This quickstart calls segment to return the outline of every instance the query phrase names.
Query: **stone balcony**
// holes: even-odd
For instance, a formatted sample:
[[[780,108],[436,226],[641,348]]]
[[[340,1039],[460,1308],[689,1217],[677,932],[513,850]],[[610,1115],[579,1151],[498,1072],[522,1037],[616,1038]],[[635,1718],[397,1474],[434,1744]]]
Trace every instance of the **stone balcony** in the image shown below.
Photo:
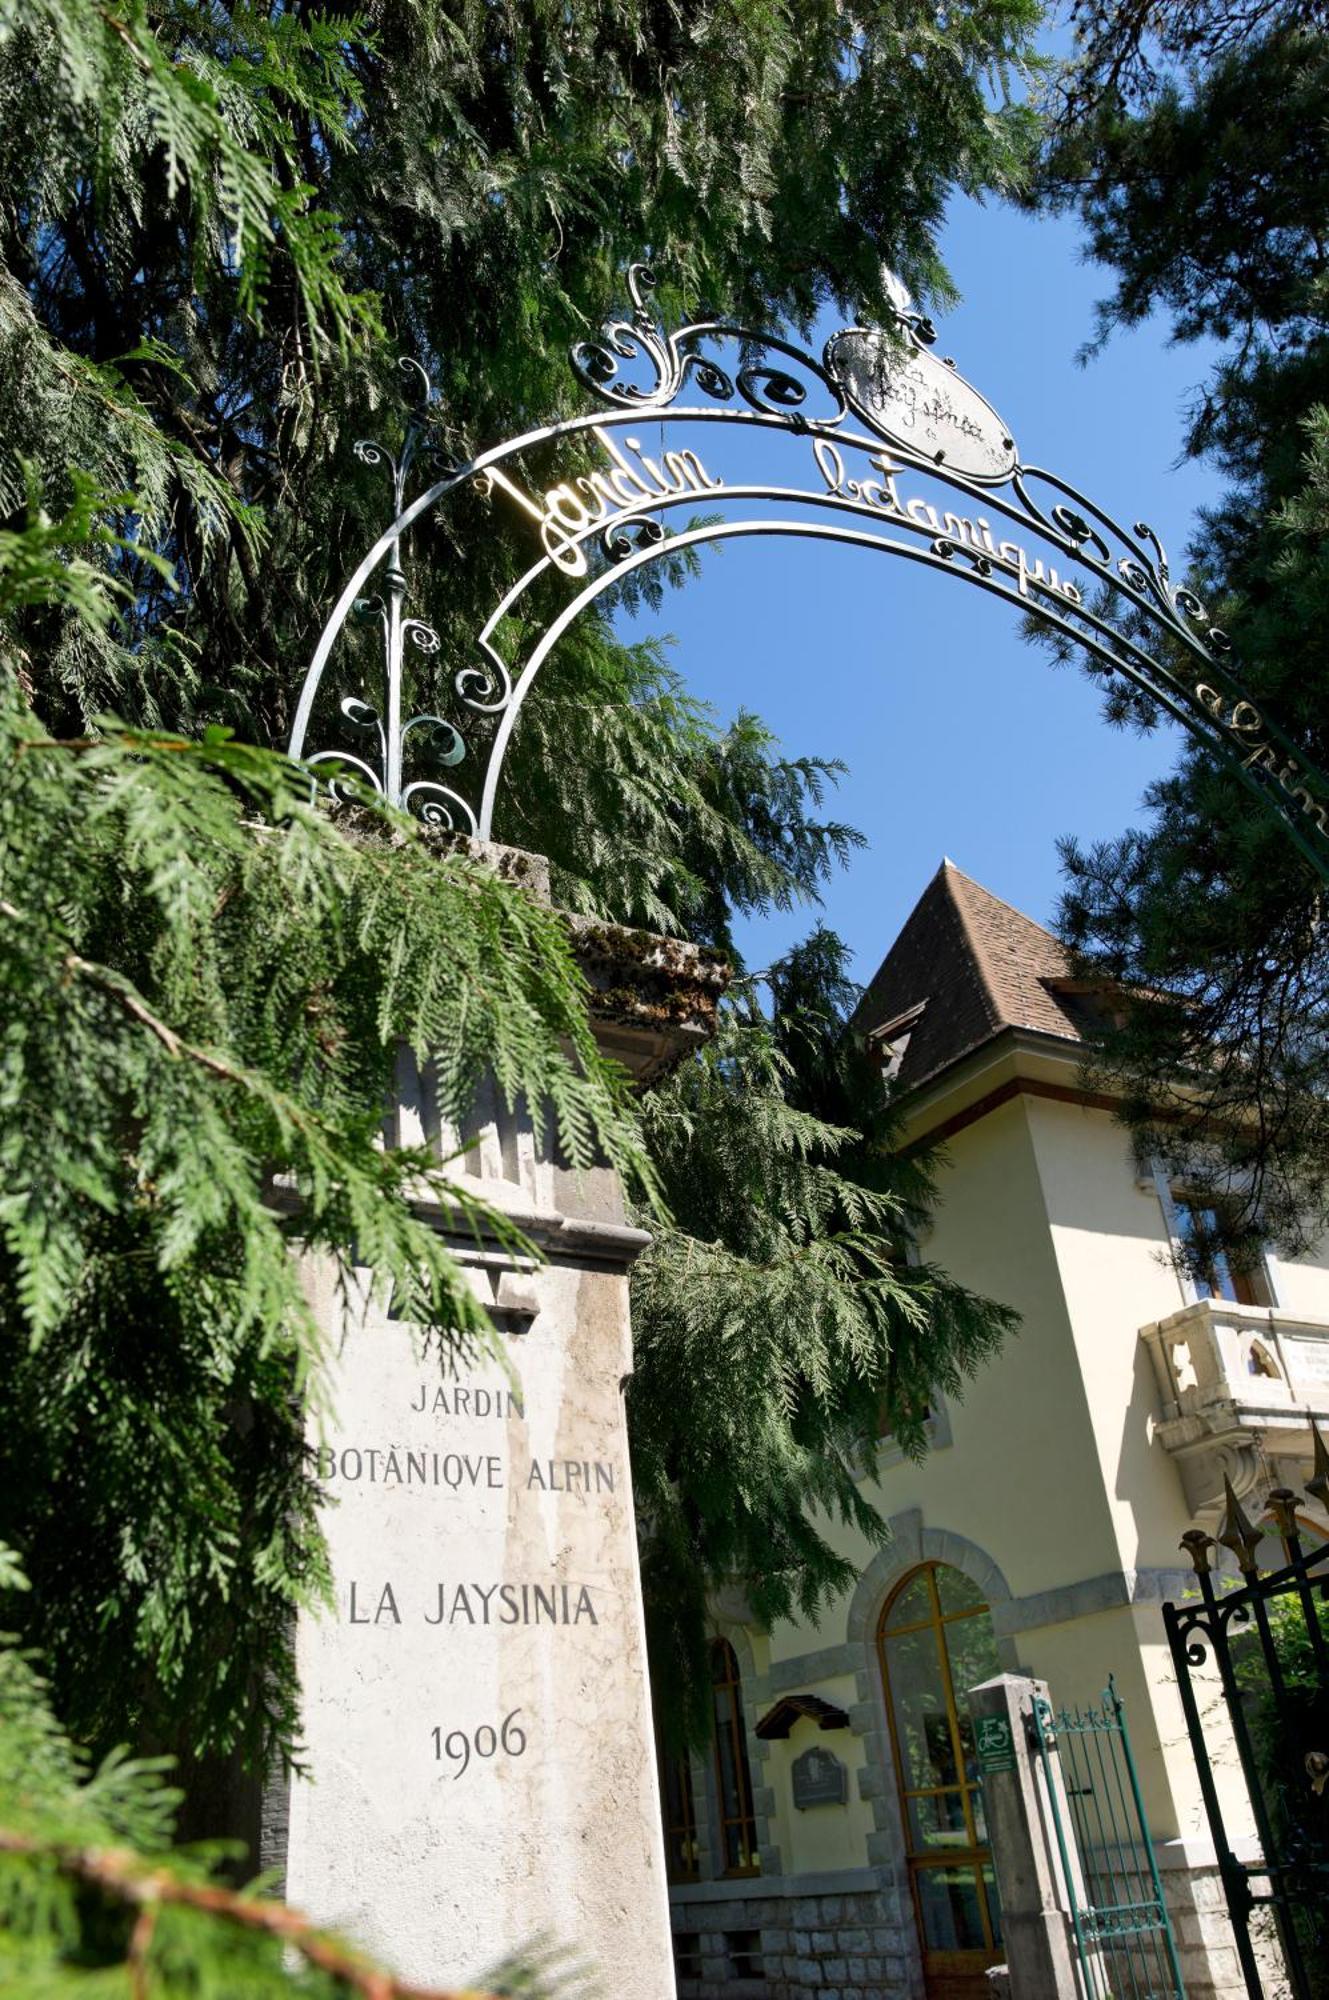
[[[1152,1435],[1175,1457],[1191,1511],[1198,1513],[1220,1502],[1226,1474],[1241,1500],[1252,1494],[1261,1501],[1272,1485],[1302,1486],[1311,1469],[1311,1419],[1329,1432],[1329,1321],[1304,1319],[1273,1309],[1208,1298],[1142,1328],[1139,1335],[1149,1351],[1159,1395],[1159,1412]]]

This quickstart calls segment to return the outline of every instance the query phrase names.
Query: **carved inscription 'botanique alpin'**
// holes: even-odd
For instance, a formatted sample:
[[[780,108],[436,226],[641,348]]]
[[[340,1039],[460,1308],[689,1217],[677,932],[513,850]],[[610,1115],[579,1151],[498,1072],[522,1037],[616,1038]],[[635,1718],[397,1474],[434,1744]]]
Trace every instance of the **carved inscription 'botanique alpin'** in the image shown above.
[[[508,1483],[502,1458],[496,1454],[350,1446],[341,1447],[319,1446],[316,1455],[317,1477],[326,1484],[338,1481],[348,1484],[417,1485],[448,1488],[453,1491],[476,1489],[504,1490]],[[616,1492],[616,1468],[610,1463],[562,1458],[532,1459],[516,1483],[527,1490],[585,1496]]]

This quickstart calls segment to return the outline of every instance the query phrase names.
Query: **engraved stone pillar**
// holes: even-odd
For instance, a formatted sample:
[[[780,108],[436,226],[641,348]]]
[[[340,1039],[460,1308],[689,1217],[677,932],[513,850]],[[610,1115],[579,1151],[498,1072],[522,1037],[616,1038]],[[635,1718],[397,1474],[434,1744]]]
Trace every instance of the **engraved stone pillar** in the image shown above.
[[[469,1984],[522,1947],[561,1948],[625,2000],[669,2000],[675,1990],[622,1390],[632,1369],[627,1272],[649,1238],[625,1223],[616,1177],[605,1167],[578,1176],[542,1155],[531,1117],[510,1114],[492,1093],[465,1134],[464,1180],[521,1228],[545,1261],[523,1262],[496,1240],[474,1240],[447,1211],[435,1215],[500,1330],[509,1367],[423,1355],[414,1330],[358,1298],[349,1313],[318,1268],[308,1278],[332,1349],[328,1416],[311,1418],[335,1583],[334,1612],[301,1621],[297,1639],[311,1780],[291,1783],[285,1857],[287,1896],[321,1921],[351,1933],[409,1981],[438,1985]],[[644,1083],[709,1028],[726,969],[693,949],[602,926],[578,926],[579,949],[595,990],[602,1040]],[[431,1109],[429,1076],[402,1060],[396,1116],[401,1137],[456,1146]]]

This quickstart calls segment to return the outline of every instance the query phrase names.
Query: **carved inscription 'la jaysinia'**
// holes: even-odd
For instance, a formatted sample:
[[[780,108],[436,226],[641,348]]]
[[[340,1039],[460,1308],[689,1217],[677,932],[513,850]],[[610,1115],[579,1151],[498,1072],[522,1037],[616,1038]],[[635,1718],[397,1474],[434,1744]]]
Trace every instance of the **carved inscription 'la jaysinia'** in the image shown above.
[[[414,1598],[403,1585],[366,1583],[354,1578],[349,1585],[347,1624],[367,1626],[399,1626],[407,1620],[419,1619],[427,1625],[512,1626],[542,1625],[577,1626],[584,1618],[593,1626],[600,1623],[592,1591],[586,1584],[552,1581],[546,1584],[529,1582],[459,1583],[450,1585],[440,1582],[427,1588],[422,1598]]]

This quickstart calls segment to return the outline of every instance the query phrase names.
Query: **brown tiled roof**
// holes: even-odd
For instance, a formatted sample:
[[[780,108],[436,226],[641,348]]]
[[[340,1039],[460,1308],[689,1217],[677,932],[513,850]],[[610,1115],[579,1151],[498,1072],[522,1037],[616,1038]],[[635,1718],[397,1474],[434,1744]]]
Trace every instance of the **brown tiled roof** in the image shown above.
[[[855,1017],[856,1028],[869,1034],[898,1025],[909,1037],[897,1077],[899,1086],[913,1088],[1007,1029],[1019,1028],[1079,1043],[1084,1002],[1056,988],[1072,976],[1068,952],[1050,932],[993,895],[945,859],[903,927],[861,1001]]]

